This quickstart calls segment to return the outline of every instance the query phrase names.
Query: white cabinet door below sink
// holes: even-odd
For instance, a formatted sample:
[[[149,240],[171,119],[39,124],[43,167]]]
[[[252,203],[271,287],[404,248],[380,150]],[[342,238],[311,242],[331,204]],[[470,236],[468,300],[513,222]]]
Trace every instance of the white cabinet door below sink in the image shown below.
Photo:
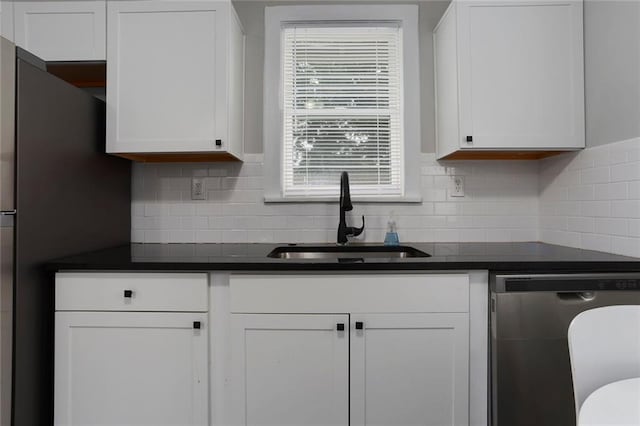
[[[405,426],[453,426],[469,424],[469,383],[469,316],[465,313],[447,313],[415,314],[357,314],[351,316],[351,422],[351,426],[378,426],[382,425]],[[355,326],[356,322],[362,323],[362,330]]]
[[[319,426],[349,426],[349,379],[348,374],[349,332],[349,315],[300,315],[290,314],[282,315],[268,314],[246,315],[234,314],[232,320],[232,335],[234,399],[232,409],[236,417],[233,425],[260,426],[274,425]],[[337,331],[337,323],[344,324],[344,331]]]

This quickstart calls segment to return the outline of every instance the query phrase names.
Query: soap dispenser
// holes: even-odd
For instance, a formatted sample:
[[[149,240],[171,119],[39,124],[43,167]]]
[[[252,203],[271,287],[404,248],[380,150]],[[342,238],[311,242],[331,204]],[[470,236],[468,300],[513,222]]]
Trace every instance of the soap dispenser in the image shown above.
[[[388,221],[388,226],[384,241],[384,246],[399,246],[399,239],[396,228],[396,223],[394,219],[393,212]]]

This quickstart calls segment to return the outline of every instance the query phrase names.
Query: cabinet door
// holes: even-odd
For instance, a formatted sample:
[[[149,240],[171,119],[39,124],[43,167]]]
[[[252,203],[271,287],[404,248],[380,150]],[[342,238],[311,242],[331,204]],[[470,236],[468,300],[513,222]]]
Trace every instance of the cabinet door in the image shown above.
[[[522,148],[537,149],[584,148],[584,101],[583,24],[582,2],[570,0],[557,2],[513,1],[483,2],[459,2],[458,7],[458,35],[460,82],[460,146],[464,148]],[[467,143],[467,136],[473,139]]]
[[[12,42],[14,41],[14,28],[13,3],[15,2],[7,0],[8,1],[0,1],[0,36],[5,38]]]
[[[106,38],[106,4],[104,0],[96,1],[18,1],[14,3],[15,23],[15,41],[17,45],[47,61],[54,61],[105,60]]]
[[[348,315],[280,315],[270,314],[250,315],[232,314],[232,359],[233,365],[232,378],[233,388],[232,393],[234,420],[235,425],[345,426],[349,425],[348,366],[349,348]],[[337,324],[344,324],[344,330],[339,331]]]
[[[107,6],[108,26],[107,55],[107,153],[198,152],[221,151],[216,146],[216,139],[222,139],[227,132],[226,64],[230,3],[222,1],[109,1]]]
[[[55,312],[55,425],[208,425],[208,361],[207,314],[177,313]],[[194,321],[200,321],[200,329],[194,327]]]
[[[468,376],[469,350],[468,313],[438,313],[434,314],[364,314],[351,316],[351,426],[357,426],[468,426]]]

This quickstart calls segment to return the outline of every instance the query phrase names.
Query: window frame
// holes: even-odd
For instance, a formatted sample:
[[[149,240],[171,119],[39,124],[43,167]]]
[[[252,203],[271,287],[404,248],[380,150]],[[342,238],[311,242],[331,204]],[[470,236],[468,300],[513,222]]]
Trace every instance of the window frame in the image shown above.
[[[265,45],[263,114],[264,132],[263,138],[265,182],[265,202],[324,202],[337,200],[337,196],[292,196],[284,197],[282,192],[283,158],[284,141],[283,128],[284,113],[283,109],[282,70],[283,26],[292,23],[355,23],[378,22],[385,23],[394,22],[402,26],[403,88],[403,126],[404,194],[397,196],[359,196],[352,191],[352,197],[355,201],[376,203],[401,202],[421,203],[420,188],[420,154],[421,142],[420,119],[420,97],[418,23],[418,5],[404,5],[324,5],[302,6],[279,6],[265,7]]]

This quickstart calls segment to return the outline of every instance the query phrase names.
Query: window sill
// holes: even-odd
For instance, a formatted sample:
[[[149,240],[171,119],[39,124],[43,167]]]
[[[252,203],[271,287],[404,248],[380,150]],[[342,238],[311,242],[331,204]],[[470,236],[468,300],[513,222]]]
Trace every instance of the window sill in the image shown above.
[[[352,195],[351,199],[353,203],[382,204],[387,204],[391,203],[396,204],[422,204],[422,196],[413,196],[409,195],[401,197],[387,197],[383,198],[370,196],[358,197]],[[286,203],[293,204],[316,203],[338,203],[338,197],[288,197],[265,195],[264,200],[265,204],[271,204]]]

